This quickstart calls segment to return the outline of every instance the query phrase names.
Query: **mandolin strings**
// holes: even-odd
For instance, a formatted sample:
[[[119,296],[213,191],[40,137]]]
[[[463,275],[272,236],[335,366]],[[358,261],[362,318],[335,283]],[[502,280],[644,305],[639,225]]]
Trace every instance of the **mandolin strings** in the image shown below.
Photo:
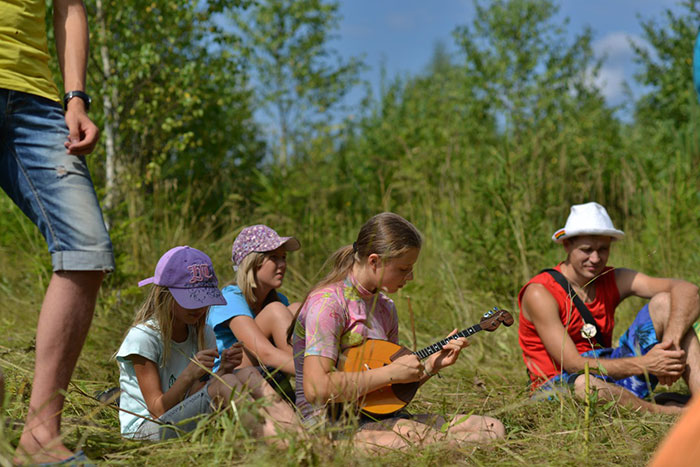
[[[477,324],[459,332],[440,341],[413,353],[418,356],[421,360],[439,351],[451,340],[462,337],[468,337],[482,330],[481,324]]]

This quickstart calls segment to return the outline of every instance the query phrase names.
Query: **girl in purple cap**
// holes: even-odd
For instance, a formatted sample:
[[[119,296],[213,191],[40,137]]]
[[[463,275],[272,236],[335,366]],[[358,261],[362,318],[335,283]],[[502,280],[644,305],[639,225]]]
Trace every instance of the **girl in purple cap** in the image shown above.
[[[228,285],[222,291],[227,303],[223,306],[215,306],[211,308],[207,323],[214,329],[218,348],[220,352],[238,342],[242,343],[244,348],[243,367],[260,365],[262,371],[267,375],[280,371],[289,375],[294,375],[294,364],[291,347],[286,340],[286,331],[291,323],[298,304],[290,304],[288,298],[276,290],[282,285],[286,269],[286,256],[288,251],[294,251],[300,248],[298,240],[293,237],[281,237],[270,227],[263,225],[254,225],[243,229],[234,241],[232,249],[232,259],[236,273],[235,285]]]
[[[206,324],[208,307],[227,303],[217,288],[218,283],[210,258],[201,251],[185,246],[170,249],[159,261],[153,277],[140,281],[139,286],[154,284],[146,300],[141,307],[115,356],[120,370],[120,422],[122,435],[129,438],[153,440],[171,438],[195,428],[198,415],[209,413],[214,408],[219,408],[233,396],[240,396],[245,389],[254,399],[265,398],[270,402],[261,409],[265,421],[261,427],[252,416],[243,422],[254,432],[265,436],[274,435],[277,427],[292,428],[298,425],[294,412],[261,377],[255,370],[241,370],[234,373],[234,368],[240,364],[242,357],[241,346],[233,346],[220,353],[216,350],[213,332]],[[221,361],[215,378],[209,378],[216,357]]]
[[[437,414],[411,414],[403,410],[383,419],[357,414],[357,402],[366,394],[393,383],[425,382],[444,368],[456,362],[461,350],[469,344],[463,337],[452,340],[422,364],[415,354],[401,356],[386,366],[359,372],[345,372],[335,371],[340,354],[347,349],[361,344],[367,339],[379,339],[398,343],[398,316],[393,302],[384,293],[394,293],[413,278],[413,267],[418,258],[422,242],[421,234],[410,222],[393,213],[383,213],[373,217],[363,225],[354,244],[339,249],[330,259],[333,269],[307,296],[288,334],[292,341],[296,367],[296,404],[304,418],[304,424],[314,424],[325,421],[328,416],[328,404],[343,402],[357,418],[359,425],[352,440],[359,446],[367,449],[384,448],[400,449],[413,445],[423,445],[437,442],[484,441],[504,436],[504,428],[501,422],[491,417],[457,414],[450,421]]]

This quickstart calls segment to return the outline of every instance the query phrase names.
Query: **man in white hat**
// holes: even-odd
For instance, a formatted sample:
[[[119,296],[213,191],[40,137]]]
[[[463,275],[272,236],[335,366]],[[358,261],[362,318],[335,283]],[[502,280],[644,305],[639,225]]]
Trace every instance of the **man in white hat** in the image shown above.
[[[674,413],[681,410],[678,404],[662,405],[645,400],[657,384],[669,385],[683,376],[693,394],[700,390],[700,344],[691,326],[700,313],[698,287],[684,280],[651,277],[634,270],[607,266],[611,243],[623,237],[625,233],[615,228],[604,207],[596,202],[573,206],[564,228],[555,232],[551,239],[564,246],[567,256],[562,263],[533,277],[519,292],[520,319],[519,341],[533,388],[553,388],[558,385],[571,386],[580,397],[584,394],[585,380],[582,372],[587,362],[595,377],[590,377],[591,385],[598,389],[599,397],[620,402],[633,408],[640,408],[655,412]],[[620,339],[619,346],[612,349],[612,336],[615,308],[628,296],[637,296],[650,300],[638,313],[633,323]]]

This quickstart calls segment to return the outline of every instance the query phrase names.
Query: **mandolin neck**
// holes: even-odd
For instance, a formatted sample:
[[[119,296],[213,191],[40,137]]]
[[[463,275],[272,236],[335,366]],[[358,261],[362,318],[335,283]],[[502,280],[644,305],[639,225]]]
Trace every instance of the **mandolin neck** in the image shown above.
[[[481,324],[477,324],[444,339],[431,345],[417,351],[413,353],[418,356],[418,358],[422,360],[439,351],[442,350],[445,344],[454,339],[462,337],[468,337],[482,330]]]

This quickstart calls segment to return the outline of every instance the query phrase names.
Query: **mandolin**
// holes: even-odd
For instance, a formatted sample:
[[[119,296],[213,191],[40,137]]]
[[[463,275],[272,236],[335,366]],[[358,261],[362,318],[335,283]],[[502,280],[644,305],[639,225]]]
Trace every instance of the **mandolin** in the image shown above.
[[[491,332],[497,329],[502,322],[506,327],[512,325],[514,320],[509,311],[494,308],[483,315],[479,323],[413,353],[405,347],[385,340],[373,339],[366,340],[363,344],[346,350],[339,359],[338,370],[346,372],[358,372],[386,366],[399,357],[409,354],[414,354],[422,360],[439,351],[451,340],[462,337],[468,337],[482,330]],[[370,415],[386,415],[399,411],[412,400],[419,387],[420,382],[413,382],[388,385],[365,395],[358,400],[362,411]]]

